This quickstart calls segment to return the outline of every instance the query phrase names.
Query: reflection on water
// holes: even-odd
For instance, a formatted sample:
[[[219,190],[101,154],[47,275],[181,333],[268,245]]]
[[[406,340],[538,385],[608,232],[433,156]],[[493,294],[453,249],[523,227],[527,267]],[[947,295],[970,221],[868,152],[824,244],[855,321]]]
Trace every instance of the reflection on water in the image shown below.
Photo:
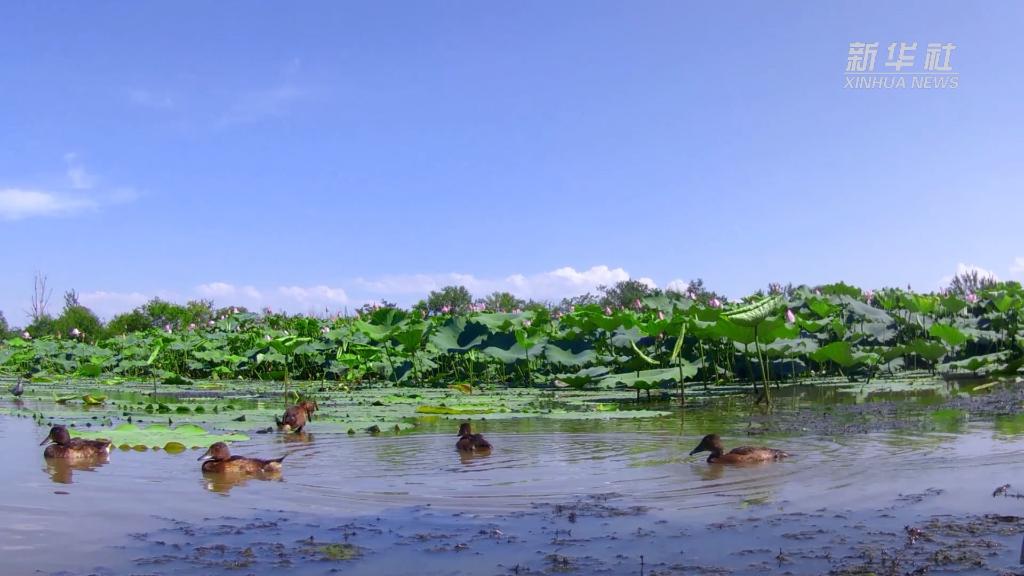
[[[225,472],[218,473],[202,472],[202,484],[206,490],[227,496],[233,488],[244,486],[251,481],[282,481],[282,474],[279,470],[275,472],[265,472],[257,474],[252,474]]]
[[[44,470],[50,477],[53,482],[63,484],[73,484],[73,471],[79,471],[92,472],[103,466],[109,462],[109,455],[105,454],[91,459],[82,459],[44,458],[45,464]]]
[[[301,432],[286,433],[278,435],[278,436],[284,444],[299,444],[310,443],[314,441],[314,434],[305,431]]]
[[[472,451],[457,451],[460,461],[464,465],[472,465],[476,462],[490,457],[492,452],[491,450]]]

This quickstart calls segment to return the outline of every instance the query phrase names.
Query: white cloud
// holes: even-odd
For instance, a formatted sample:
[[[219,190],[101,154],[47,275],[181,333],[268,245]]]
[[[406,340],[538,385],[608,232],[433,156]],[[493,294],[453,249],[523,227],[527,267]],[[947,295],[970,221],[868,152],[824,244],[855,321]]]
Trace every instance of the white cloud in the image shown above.
[[[79,302],[92,310],[101,317],[108,318],[116,314],[133,309],[149,301],[151,297],[139,292],[120,292],[94,291],[79,294]]]
[[[459,273],[423,274],[388,276],[371,280],[359,277],[355,282],[364,292],[380,297],[411,296],[418,298],[448,285],[463,285],[478,298],[495,291],[508,291],[522,298],[554,301],[566,297],[594,291],[601,285],[611,285],[631,278],[624,269],[600,265],[584,270],[577,270],[571,266],[535,274],[514,274],[501,278],[482,278],[469,274]],[[640,278],[641,282],[653,286],[654,282],[649,278]]]
[[[16,187],[0,188],[0,220],[17,220],[36,217],[66,216],[109,205],[124,204],[135,200],[140,195],[133,188],[123,187],[108,189],[95,189],[99,179],[85,168],[75,153],[66,153],[64,157],[66,168],[67,189],[58,191]]]
[[[269,307],[275,310],[284,310],[294,313],[334,309],[349,302],[348,295],[344,289],[323,284],[310,286],[286,285],[268,289],[260,289],[251,285],[237,285],[220,281],[198,285],[194,291],[201,297],[215,300],[217,305],[242,305],[254,310]]]
[[[0,219],[7,220],[17,220],[34,217],[66,215],[97,207],[96,201],[82,197],[77,197],[46,191],[11,188],[0,189]]]
[[[96,178],[86,170],[84,166],[79,160],[77,154],[73,153],[67,153],[64,157],[67,168],[67,177],[73,189],[83,190],[92,188],[95,184]]]
[[[225,282],[211,282],[213,283],[202,284],[196,287],[197,293],[206,298],[222,298],[243,297],[248,300],[259,301],[263,298],[261,292],[254,287],[247,285],[239,287]]]
[[[612,268],[602,265],[583,270],[567,267],[534,274],[514,274],[503,277],[485,278],[463,273],[396,275],[371,279],[357,278],[346,287],[317,284],[306,285],[284,284],[271,287],[236,284],[219,280],[197,285],[185,294],[162,291],[156,293],[96,291],[82,294],[80,300],[103,317],[130,310],[156,296],[179,303],[198,298],[212,299],[217,306],[240,305],[256,311],[265,307],[290,313],[321,313],[326,310],[339,311],[346,306],[357,306],[364,303],[391,300],[403,305],[410,305],[430,292],[448,285],[464,285],[478,298],[495,291],[508,291],[522,298],[556,302],[562,298],[596,291],[598,287],[630,279],[628,272],[621,268]],[[638,281],[653,287],[655,283],[651,278],[639,277]]]
[[[652,279],[648,277],[642,277],[637,279],[637,281],[651,289],[657,289],[657,283]]]
[[[303,305],[312,306],[317,306],[347,304],[348,297],[344,289],[338,288],[334,288],[324,285],[318,285],[310,287],[290,286],[282,286],[277,289],[278,293]]]
[[[676,292],[681,294],[686,293],[689,287],[689,281],[681,279],[674,279],[666,284],[665,290],[668,291]]]
[[[1020,276],[1024,275],[1024,257],[1016,257],[1013,263],[1010,267],[1010,271],[1011,275],[1016,276]]]
[[[956,273],[953,275],[944,276],[939,280],[938,285],[940,288],[944,288],[950,284],[955,276],[973,272],[977,272],[979,278],[987,278],[997,282],[999,279],[998,277],[993,271],[974,265],[962,263],[958,263]]]

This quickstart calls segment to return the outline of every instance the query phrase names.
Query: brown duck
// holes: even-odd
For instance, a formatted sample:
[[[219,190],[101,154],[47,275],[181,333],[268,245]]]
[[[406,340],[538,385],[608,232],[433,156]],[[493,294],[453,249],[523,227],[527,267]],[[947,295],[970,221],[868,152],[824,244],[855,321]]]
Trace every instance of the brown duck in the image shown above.
[[[271,472],[277,472],[281,470],[281,464],[285,457],[269,460],[250,458],[239,456],[231,456],[228,446],[223,442],[216,442],[197,460],[206,460],[201,466],[202,472],[215,473],[232,473],[255,474]]]
[[[44,451],[45,458],[56,458],[76,460],[93,459],[107,456],[111,449],[111,442],[107,440],[89,440],[78,438],[72,439],[66,427],[62,425],[54,425],[47,436],[39,445],[49,444]]]
[[[744,446],[735,448],[725,454],[719,435],[710,434],[703,437],[698,446],[691,451],[690,455],[706,451],[711,453],[707,459],[708,463],[738,464],[745,463],[753,463],[780,460],[789,456],[785,451],[764,447],[756,447]]]
[[[486,451],[491,449],[491,444],[480,434],[476,434],[472,433],[470,422],[465,422],[460,425],[458,434],[460,437],[456,445],[457,450],[464,452],[481,451]]]
[[[283,431],[298,432],[302,431],[307,422],[313,420],[313,414],[318,408],[316,401],[307,400],[286,409],[282,418],[276,420],[278,429]]]

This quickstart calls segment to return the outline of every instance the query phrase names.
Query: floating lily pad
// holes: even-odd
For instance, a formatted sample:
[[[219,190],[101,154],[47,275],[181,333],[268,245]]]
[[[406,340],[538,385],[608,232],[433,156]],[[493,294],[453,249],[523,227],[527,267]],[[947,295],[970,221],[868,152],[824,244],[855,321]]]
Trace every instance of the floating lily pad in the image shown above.
[[[188,446],[195,448],[208,446],[219,441],[229,442],[249,440],[248,436],[239,433],[213,434],[196,425],[188,424],[183,424],[173,428],[164,425],[156,424],[143,428],[133,424],[124,423],[117,426],[112,429],[91,431],[71,430],[72,436],[90,439],[109,439],[117,446],[128,445],[136,449],[140,447],[165,447],[170,443],[177,443],[183,447]],[[172,448],[167,451],[173,452]]]

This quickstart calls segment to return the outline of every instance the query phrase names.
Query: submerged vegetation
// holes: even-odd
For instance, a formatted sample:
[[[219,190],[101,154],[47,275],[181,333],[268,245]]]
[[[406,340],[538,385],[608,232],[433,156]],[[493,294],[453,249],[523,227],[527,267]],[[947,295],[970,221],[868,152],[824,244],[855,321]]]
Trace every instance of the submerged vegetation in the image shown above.
[[[605,289],[605,298],[581,297],[553,307],[519,301],[510,295],[494,294],[473,304],[465,289],[435,294],[409,311],[392,305],[365,307],[352,316],[315,317],[214,307],[208,302],[180,306],[156,300],[132,312],[118,316],[103,328],[71,292],[60,318],[16,332],[0,343],[0,374],[44,381],[70,377],[173,384],[199,380],[316,381],[345,390],[368,383],[459,388],[465,393],[487,384],[645,390],[679,387],[692,380],[708,385],[745,382],[768,400],[773,383],[814,375],[869,380],[876,375],[923,369],[955,378],[1016,373],[1023,362],[1019,324],[1024,294],[1018,282],[965,284],[945,293],[921,294],[899,289],[867,291],[841,283],[814,288],[773,286],[768,295],[756,294],[737,303],[725,303],[715,294],[662,292],[631,284]],[[76,317],[89,327],[70,326]]]

